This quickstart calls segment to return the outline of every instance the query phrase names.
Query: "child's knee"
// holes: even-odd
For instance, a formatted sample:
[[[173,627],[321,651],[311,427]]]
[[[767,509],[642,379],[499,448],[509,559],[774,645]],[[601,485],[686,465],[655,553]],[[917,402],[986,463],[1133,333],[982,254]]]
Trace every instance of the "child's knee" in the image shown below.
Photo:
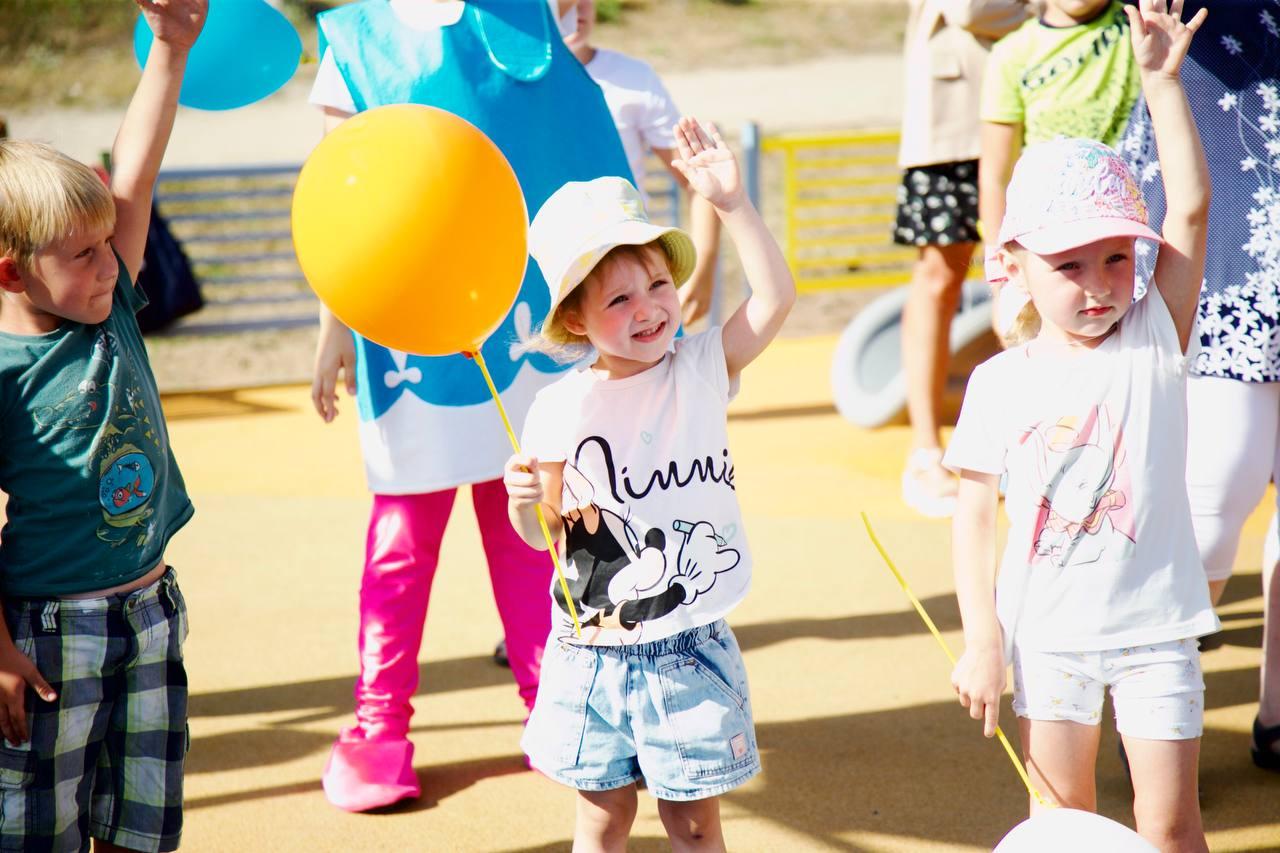
[[[1198,810],[1194,814],[1178,813],[1166,810],[1161,814],[1144,818],[1137,815],[1135,808],[1136,825],[1140,835],[1146,840],[1160,850],[1184,851],[1203,851],[1207,849],[1204,833]]]
[[[712,797],[700,800],[680,802],[664,800],[659,800],[659,813],[672,844],[684,847],[705,847],[709,849],[720,849],[721,831],[718,798]]]
[[[602,836],[628,832],[637,812],[637,798],[635,785],[630,785],[623,788],[605,791],[579,791],[577,813],[579,829],[589,831]]]

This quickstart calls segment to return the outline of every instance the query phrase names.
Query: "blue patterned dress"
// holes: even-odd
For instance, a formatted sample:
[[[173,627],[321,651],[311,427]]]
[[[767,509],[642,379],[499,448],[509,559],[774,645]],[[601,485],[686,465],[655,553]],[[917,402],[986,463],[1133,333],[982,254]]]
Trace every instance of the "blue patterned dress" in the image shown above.
[[[1213,185],[1208,252],[1198,320],[1199,350],[1191,367],[1195,374],[1255,382],[1280,381],[1280,81],[1280,0],[1188,0],[1184,18],[1189,19],[1201,6],[1210,6],[1210,16],[1194,40],[1182,76],[1206,151]],[[1164,190],[1145,98],[1137,103],[1121,148],[1145,191],[1154,227],[1158,229],[1165,212]],[[1148,274],[1156,254],[1140,242],[1140,259]]]

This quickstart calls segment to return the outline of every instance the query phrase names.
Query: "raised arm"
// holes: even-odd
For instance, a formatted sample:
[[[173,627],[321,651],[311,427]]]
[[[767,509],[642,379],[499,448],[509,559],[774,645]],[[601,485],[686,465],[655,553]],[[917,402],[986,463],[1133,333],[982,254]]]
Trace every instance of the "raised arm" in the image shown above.
[[[685,324],[692,324],[708,313],[714,293],[715,273],[719,253],[720,235],[720,221],[712,204],[690,187],[684,176],[674,164],[676,150],[672,148],[653,148],[653,152],[665,165],[684,191],[689,195],[690,234],[693,240],[697,256],[695,268],[688,282],[681,287],[679,295]]]
[[[139,83],[131,100],[113,146],[111,190],[115,199],[116,219],[113,244],[131,275],[136,276],[142,263],[150,219],[155,182],[172,130],[188,54],[203,26],[207,11],[207,0],[135,0],[155,37]]]
[[[1198,131],[1181,82],[1180,71],[1192,38],[1209,13],[1204,7],[1185,26],[1180,20],[1184,0],[1140,0],[1140,8],[1124,7],[1130,21],[1133,48],[1152,121],[1167,202],[1167,210],[1162,229],[1165,242],[1159,251],[1153,279],[1169,309],[1185,353],[1194,326],[1204,271],[1211,189],[1208,169]]]
[[[676,136],[680,158],[673,162],[697,193],[711,202],[734,243],[751,293],[725,324],[722,336],[728,374],[731,380],[748,364],[758,356],[776,335],[795,301],[796,291],[795,282],[780,248],[747,195],[734,156],[713,124],[704,130],[695,119],[684,117],[676,127]]]

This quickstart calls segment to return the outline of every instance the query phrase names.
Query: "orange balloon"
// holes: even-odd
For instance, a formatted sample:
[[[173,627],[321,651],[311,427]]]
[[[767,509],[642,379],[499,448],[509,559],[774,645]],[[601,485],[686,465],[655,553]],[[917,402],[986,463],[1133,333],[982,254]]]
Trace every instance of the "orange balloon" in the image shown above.
[[[444,355],[476,349],[507,315],[521,285],[527,262],[527,211],[516,175],[498,147],[474,125],[444,110],[418,105],[394,105],[366,111],[348,119],[322,140],[302,167],[292,200],[292,228],[295,251],[308,282],[328,308],[355,332],[385,347],[423,355]]]

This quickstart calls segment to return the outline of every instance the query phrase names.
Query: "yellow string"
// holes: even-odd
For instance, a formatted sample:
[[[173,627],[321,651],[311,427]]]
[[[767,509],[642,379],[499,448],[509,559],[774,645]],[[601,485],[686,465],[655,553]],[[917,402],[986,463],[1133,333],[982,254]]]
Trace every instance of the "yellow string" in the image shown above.
[[[542,532],[573,623],[576,637],[581,638],[581,627],[567,582],[561,568],[556,546],[551,536],[540,504],[534,508]],[[510,442],[516,455],[521,452],[519,444],[508,416],[481,352],[477,350],[466,354],[474,359],[480,369],[500,415]]]
[[[896,567],[877,537],[866,513],[862,511],[861,516],[871,541],[928,628],[954,667],[956,659],[935,624],[929,616],[921,603],[912,592],[903,576]],[[1047,802],[1032,784],[1022,762],[1001,729],[997,725],[996,730],[997,736],[1031,796],[1043,806],[1056,807],[1056,803]]]

